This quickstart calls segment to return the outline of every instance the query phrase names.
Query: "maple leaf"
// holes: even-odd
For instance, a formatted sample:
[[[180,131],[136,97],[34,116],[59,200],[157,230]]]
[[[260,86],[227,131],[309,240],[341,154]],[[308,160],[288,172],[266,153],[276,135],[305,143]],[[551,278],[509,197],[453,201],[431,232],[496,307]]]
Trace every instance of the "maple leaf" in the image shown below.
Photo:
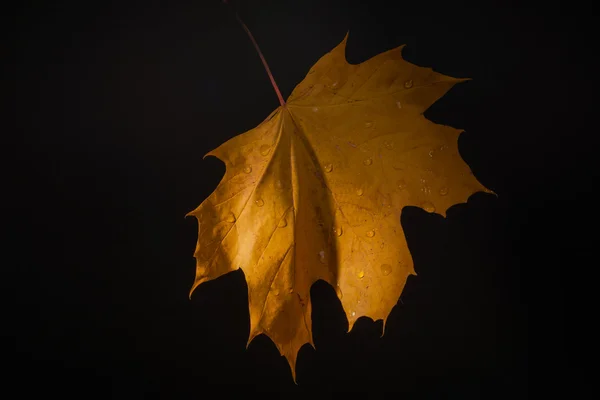
[[[458,82],[462,81],[407,62],[401,56],[402,46],[385,52],[357,65],[348,64],[345,57],[347,35],[341,43],[317,62],[287,100],[278,108],[260,125],[230,140],[206,155],[216,156],[226,164],[226,173],[214,192],[191,214],[198,219],[199,229],[196,251],[196,278],[190,293],[201,283],[241,268],[247,280],[250,321],[250,340],[262,333],[268,335],[289,362],[294,380],[297,352],[306,343],[312,344],[310,287],[320,278],[335,288],[347,317],[350,330],[361,315],[385,322],[397,301],[410,274],[416,274],[400,221],[400,215],[404,206],[415,206],[444,215],[449,206],[466,201],[476,191],[491,192],[478,182],[459,155],[457,141],[461,130],[433,123],[423,116],[424,111]]]

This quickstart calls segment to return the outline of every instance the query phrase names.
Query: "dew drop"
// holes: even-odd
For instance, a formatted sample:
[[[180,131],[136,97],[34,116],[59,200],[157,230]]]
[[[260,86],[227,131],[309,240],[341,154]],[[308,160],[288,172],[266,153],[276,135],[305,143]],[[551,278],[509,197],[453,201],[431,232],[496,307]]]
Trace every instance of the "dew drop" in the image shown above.
[[[340,288],[338,287],[335,288],[335,289],[337,297],[341,300],[343,298],[343,294]]]
[[[319,108],[318,110],[318,107],[313,107],[312,110],[314,112],[318,112]]]
[[[322,264],[326,264],[326,258],[324,250],[321,250],[319,253],[319,260]]]
[[[436,210],[434,205],[430,202],[426,201],[427,202],[422,203],[421,207],[426,211],[430,213],[432,213]]]
[[[413,80],[408,80],[404,83],[404,87],[408,89],[412,87],[413,85]]]
[[[235,216],[231,211],[227,216],[225,220],[226,220],[226,222],[232,223],[236,221],[236,217]]]
[[[290,288],[288,292],[289,294],[290,292],[290,294],[294,292],[293,288]]]
[[[401,179],[397,181],[397,185],[396,183],[398,189],[401,190],[405,189],[407,186],[406,182],[403,180]]]
[[[350,314],[354,317],[356,314],[356,312],[354,311]]]
[[[430,158],[433,158],[434,154],[434,150],[432,150],[434,149],[430,150],[428,154]]]
[[[381,268],[381,271],[384,276],[388,276],[391,272],[392,270],[392,266],[389,264],[382,264],[380,268]]]
[[[324,168],[326,172],[331,172],[333,169],[333,165],[330,163],[324,165]]]
[[[337,81],[336,81],[332,83],[331,86],[332,87],[334,88],[337,87],[338,83]]]
[[[363,270],[361,270],[357,272],[357,276],[360,280],[361,279],[363,278],[365,274]]]
[[[362,188],[358,188],[356,191],[356,193],[358,196],[362,196],[364,193],[363,189]]]
[[[400,109],[402,108],[402,105],[400,101],[396,101],[396,104],[399,110]]]
[[[370,230],[366,232],[366,236],[370,238],[373,238],[375,236],[375,232],[374,230]]]
[[[259,198],[260,199],[255,200],[255,204],[259,207],[262,207],[264,205],[264,201],[263,200]]]
[[[333,230],[334,234],[339,237],[340,236],[343,234],[343,228],[340,226],[336,227],[334,227]]]
[[[260,146],[260,154],[264,156],[268,155],[270,151],[270,146],[266,144],[264,144]]]
[[[370,158],[366,158],[363,162],[364,165],[367,166],[371,165],[372,163],[372,159]]]
[[[283,218],[279,221],[278,226],[278,227],[282,228],[287,226],[287,222],[285,218]]]
[[[275,288],[275,290],[274,288],[272,292],[275,296],[279,296],[280,292],[279,289]]]
[[[368,120],[365,124],[365,128],[369,128],[373,126],[373,122],[369,121]]]
[[[394,142],[390,141],[384,141],[384,147],[389,150],[392,150],[394,147]]]
[[[284,185],[282,181],[281,180],[277,180],[275,183],[275,188],[278,190],[282,190],[284,189]]]
[[[250,165],[246,165],[243,169],[243,172],[247,174],[251,173],[252,171],[252,167]]]
[[[445,186],[439,189],[439,193],[442,197],[443,196],[447,195],[449,190],[447,186],[446,188]]]

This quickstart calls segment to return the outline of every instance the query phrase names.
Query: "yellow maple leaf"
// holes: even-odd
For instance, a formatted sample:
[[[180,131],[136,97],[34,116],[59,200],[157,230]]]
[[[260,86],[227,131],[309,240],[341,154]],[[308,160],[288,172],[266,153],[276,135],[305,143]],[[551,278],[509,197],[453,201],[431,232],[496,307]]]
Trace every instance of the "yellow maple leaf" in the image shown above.
[[[195,256],[197,261],[195,282],[190,293],[201,283],[241,268],[246,276],[251,328],[248,342],[261,333],[268,335],[289,362],[294,380],[297,353],[304,343],[312,344],[310,287],[320,278],[335,288],[351,328],[360,316],[385,321],[397,301],[410,274],[414,274],[413,263],[400,222],[402,207],[415,206],[444,215],[449,206],[466,201],[476,191],[491,192],[479,183],[459,155],[457,141],[461,130],[433,123],[423,116],[424,111],[460,80],[411,64],[401,58],[402,46],[380,54],[358,65],[348,64],[345,57],[346,37],[340,44],[318,61],[288,99],[257,127],[233,138],[207,154],[217,157],[226,164],[226,173],[214,192],[191,214],[198,219],[199,231]]]

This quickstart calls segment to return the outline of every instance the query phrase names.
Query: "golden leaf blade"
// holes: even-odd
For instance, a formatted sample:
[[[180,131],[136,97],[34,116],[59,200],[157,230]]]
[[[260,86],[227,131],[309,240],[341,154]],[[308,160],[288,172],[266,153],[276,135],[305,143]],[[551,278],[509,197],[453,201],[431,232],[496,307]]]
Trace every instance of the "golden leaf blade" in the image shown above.
[[[320,59],[293,92],[284,107],[280,107],[259,126],[228,141],[208,154],[218,157],[226,164],[226,173],[214,192],[191,214],[197,217],[199,225],[196,276],[192,291],[203,282],[241,267],[246,276],[251,324],[249,342],[260,333],[268,335],[289,362],[294,378],[297,353],[303,344],[312,342],[310,286],[321,278],[335,288],[348,318],[350,330],[360,315],[385,321],[396,303],[410,274],[414,274],[413,263],[400,222],[402,207],[415,206],[444,215],[449,206],[466,201],[476,191],[489,191],[478,182],[459,155],[457,141],[460,130],[432,123],[422,113],[460,80],[409,63],[402,59],[400,47],[378,55],[358,65],[347,64],[345,57],[346,36],[342,43]]]

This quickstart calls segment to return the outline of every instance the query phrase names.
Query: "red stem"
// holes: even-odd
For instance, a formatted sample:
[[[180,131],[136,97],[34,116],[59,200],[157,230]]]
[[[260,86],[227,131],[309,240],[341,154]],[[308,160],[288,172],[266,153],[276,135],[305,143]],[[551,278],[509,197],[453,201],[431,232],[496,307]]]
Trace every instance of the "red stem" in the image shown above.
[[[276,93],[279,100],[281,106],[285,106],[285,102],[277,85],[271,72],[266,60],[252,34],[248,28],[245,24],[241,19],[236,10],[235,15],[237,20],[242,26],[248,35],[260,57],[262,61],[264,67],[268,75],[272,85]],[[222,1],[229,6],[228,1],[224,0]]]

